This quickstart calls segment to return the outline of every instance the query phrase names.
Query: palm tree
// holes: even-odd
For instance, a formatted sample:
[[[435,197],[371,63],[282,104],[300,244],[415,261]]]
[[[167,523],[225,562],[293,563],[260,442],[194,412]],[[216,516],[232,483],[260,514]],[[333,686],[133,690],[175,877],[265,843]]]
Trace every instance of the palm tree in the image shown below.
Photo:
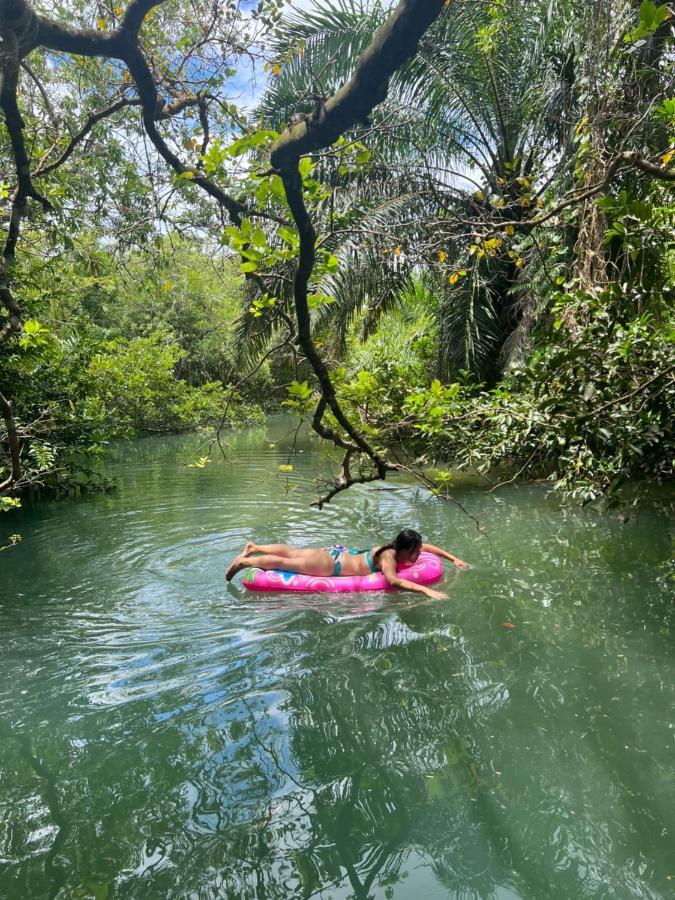
[[[518,346],[516,339],[535,319],[536,296],[527,289],[520,262],[502,254],[467,256],[476,239],[470,222],[481,221],[486,231],[498,229],[500,220],[527,215],[527,205],[536,203],[536,192],[563,170],[573,154],[573,116],[576,62],[584,12],[580,5],[569,0],[505,0],[486,5],[456,0],[449,15],[442,18],[423,39],[417,57],[395,75],[387,101],[375,113],[372,130],[364,138],[374,157],[368,171],[342,171],[328,159],[321,160],[321,177],[331,186],[331,202],[318,211],[320,239],[341,261],[339,273],[328,277],[319,289],[336,300],[317,314],[317,324],[329,328],[337,350],[343,347],[347,326],[366,309],[369,328],[395,303],[412,272],[438,265],[439,254],[446,266],[465,266],[468,275],[457,285],[444,289],[438,302],[439,374],[446,375],[467,368],[489,383],[497,378]],[[308,115],[349,76],[356,58],[387,13],[380,2],[339,1],[288,17],[276,51],[279,64],[260,105],[259,116],[267,125],[278,128],[297,115]]]
[[[455,171],[464,169],[480,187],[472,198],[463,192],[453,205],[446,228],[449,239],[456,238],[465,266],[467,247],[476,243],[476,235],[455,226],[452,213],[461,220],[483,220],[483,233],[499,233],[500,219],[522,219],[554,173],[560,173],[574,153],[572,125],[580,10],[566,0],[508,0],[490,4],[461,3],[424,38],[418,55],[401,77],[402,99],[423,109],[429,130],[445,138],[446,166]],[[478,254],[468,263],[469,276],[447,291],[439,308],[439,363],[443,375],[466,367],[490,383],[498,377],[520,346],[516,339],[524,322],[531,323],[537,295],[525,288],[520,260],[500,254]]]

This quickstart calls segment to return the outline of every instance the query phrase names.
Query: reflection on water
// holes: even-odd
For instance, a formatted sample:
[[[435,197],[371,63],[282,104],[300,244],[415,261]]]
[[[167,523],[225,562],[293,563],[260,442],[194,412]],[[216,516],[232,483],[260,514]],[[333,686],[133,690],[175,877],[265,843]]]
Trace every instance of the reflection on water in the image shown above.
[[[118,494],[35,506],[3,526],[23,533],[24,543],[0,557],[0,898],[17,898],[443,898],[663,898],[675,895],[675,733],[672,577],[668,521],[654,510],[622,525],[609,513],[561,510],[538,489],[509,489],[497,497],[466,487],[461,499],[487,530],[483,536],[461,512],[404,483],[352,490],[321,512],[308,506],[326,462],[323,449],[303,436],[290,477],[278,475],[290,452],[287,420],[231,437],[230,460],[201,469],[189,468],[197,438],[145,439],[121,448],[113,464],[123,480]],[[376,541],[409,524],[474,564],[471,572],[448,571],[442,585],[451,598],[440,603],[411,595],[257,596],[223,582],[223,570],[247,538],[307,543]]]

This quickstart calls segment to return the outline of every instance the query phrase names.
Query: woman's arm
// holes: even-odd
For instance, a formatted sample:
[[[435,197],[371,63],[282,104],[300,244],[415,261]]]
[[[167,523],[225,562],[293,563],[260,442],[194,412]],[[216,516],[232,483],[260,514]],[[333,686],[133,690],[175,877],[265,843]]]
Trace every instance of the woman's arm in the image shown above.
[[[458,568],[466,569],[471,568],[469,564],[463,561],[446,551],[433,545],[424,543],[421,550],[432,553],[442,558],[448,559],[450,561]]]
[[[396,568],[396,561],[394,551],[385,551],[380,557],[380,564],[381,570],[388,583],[392,586],[424,594],[433,599],[447,599],[447,595],[444,593],[399,577]]]

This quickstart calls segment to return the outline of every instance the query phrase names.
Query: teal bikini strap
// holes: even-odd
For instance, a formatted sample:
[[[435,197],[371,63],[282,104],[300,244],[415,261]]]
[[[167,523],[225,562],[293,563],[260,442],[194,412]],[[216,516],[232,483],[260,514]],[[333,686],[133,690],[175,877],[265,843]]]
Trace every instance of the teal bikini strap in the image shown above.
[[[371,572],[375,573],[380,570],[374,564],[371,558],[370,549],[349,549],[348,551],[350,555],[354,556],[357,555],[365,555],[367,565],[368,565]]]

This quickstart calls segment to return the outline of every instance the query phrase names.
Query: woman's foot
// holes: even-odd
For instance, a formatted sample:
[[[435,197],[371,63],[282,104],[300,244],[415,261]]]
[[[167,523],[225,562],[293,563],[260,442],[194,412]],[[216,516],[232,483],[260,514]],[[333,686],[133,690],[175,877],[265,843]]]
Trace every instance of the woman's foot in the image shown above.
[[[242,554],[241,554],[235,558],[227,570],[225,576],[225,580],[229,582],[239,571],[247,567],[248,564]]]
[[[248,541],[245,545],[243,550],[241,554],[242,557],[246,557],[252,554],[256,550],[257,546],[254,542]]]

